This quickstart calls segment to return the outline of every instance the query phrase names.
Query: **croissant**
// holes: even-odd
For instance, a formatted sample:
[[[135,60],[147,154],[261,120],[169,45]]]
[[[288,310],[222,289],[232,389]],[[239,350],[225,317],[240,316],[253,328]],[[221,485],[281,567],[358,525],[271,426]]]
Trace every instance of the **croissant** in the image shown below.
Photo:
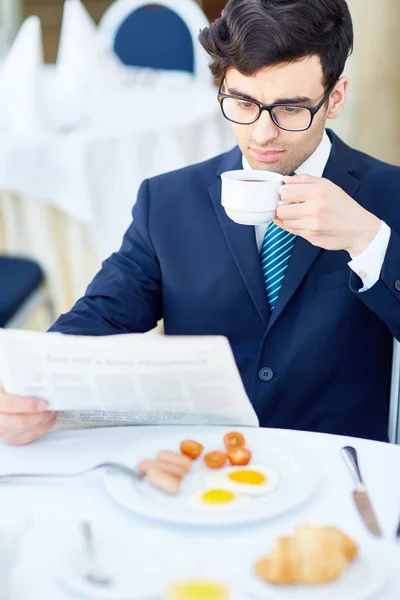
[[[356,544],[337,527],[323,527],[301,526],[296,529],[294,536],[278,538],[270,555],[262,558],[255,564],[255,571],[258,576],[272,584],[322,584],[337,579],[345,570],[350,562],[356,558],[358,551]]]
[[[354,541],[337,527],[332,526],[328,527],[323,528],[327,535],[331,537],[332,541],[335,540],[338,545],[342,548],[348,561],[351,562],[357,558],[358,552],[358,548]]]

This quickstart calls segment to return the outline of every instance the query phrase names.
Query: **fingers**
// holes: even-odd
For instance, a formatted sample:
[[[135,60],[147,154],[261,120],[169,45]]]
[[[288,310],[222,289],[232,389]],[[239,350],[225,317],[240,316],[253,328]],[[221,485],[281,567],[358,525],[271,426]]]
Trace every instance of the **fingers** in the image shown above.
[[[282,204],[277,207],[277,214],[276,216],[279,220],[281,224],[278,226],[290,232],[295,233],[308,230],[313,219],[312,215],[309,210],[313,207],[308,203],[295,203],[293,204]]]
[[[296,234],[302,234],[306,232],[310,231],[310,227],[307,222],[308,221],[298,219],[294,220],[289,219],[285,219],[281,221],[283,225],[282,228],[287,231]]]
[[[278,217],[274,217],[273,221],[277,226],[286,231],[295,235],[302,235],[304,238],[304,232],[308,231],[309,228],[307,226],[302,220],[283,220]]]
[[[302,219],[307,215],[308,210],[305,204],[300,204],[294,203],[296,204],[280,204],[277,208],[277,217],[283,220],[289,219],[294,220]]]
[[[40,437],[49,431],[56,421],[56,413],[48,411],[48,403],[40,399],[22,397],[6,393],[0,385],[0,439],[9,444],[18,445],[26,444]]]
[[[285,176],[283,180],[286,185],[289,185],[305,183],[315,183],[319,181],[320,181],[320,179],[316,177],[310,175],[304,174],[299,174],[301,175],[289,176]]]
[[[281,200],[286,203],[301,203],[311,199],[313,196],[316,189],[314,186],[308,183],[303,183],[299,184],[285,185],[281,187],[280,194]]]
[[[3,388],[0,388],[0,412],[9,413],[24,413],[43,412],[48,410],[48,403],[44,400],[40,399],[28,398],[5,393]]]
[[[283,179],[285,185],[282,185],[280,192],[281,200],[286,203],[305,202],[315,196],[320,187],[324,183],[323,179],[304,174],[305,175],[289,176]],[[318,186],[315,184],[321,184]]]
[[[275,224],[276,225],[282,229],[285,229],[283,222],[279,217],[275,217],[273,220],[273,221]]]
[[[44,425],[53,419],[55,413],[51,412],[46,412],[42,413],[20,414],[0,413],[0,432],[3,431],[8,430],[12,432],[17,432]]]
[[[7,444],[16,446],[28,444],[38,439],[43,436],[55,425],[57,416],[53,414],[51,419],[45,423],[24,431],[14,432],[10,432],[2,436],[3,441]]]

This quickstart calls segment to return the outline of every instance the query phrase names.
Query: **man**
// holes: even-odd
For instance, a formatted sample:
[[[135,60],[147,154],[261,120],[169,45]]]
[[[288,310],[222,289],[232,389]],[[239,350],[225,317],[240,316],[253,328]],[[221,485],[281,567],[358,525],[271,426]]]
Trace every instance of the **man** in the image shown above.
[[[133,212],[133,221],[124,238],[121,250],[110,257],[71,312],[60,317],[51,329],[70,334],[102,335],[148,331],[163,317],[166,334],[225,335],[229,339],[248,394],[262,425],[359,436],[380,440],[386,440],[392,336],[400,337],[400,212],[397,206],[400,170],[350,149],[325,127],[327,119],[335,119],[343,109],[349,80],[341,75],[353,42],[352,24],[346,0],[229,0],[221,18],[200,33],[200,41],[210,56],[213,75],[222,80],[219,98],[224,116],[230,120],[239,147],[203,163],[143,182]],[[221,205],[221,173],[242,167],[280,172],[286,176],[276,219],[270,226],[240,226],[229,219]],[[44,434],[52,426],[55,416],[41,410],[36,401],[10,397],[2,393],[0,423],[2,438],[12,443],[26,443]]]

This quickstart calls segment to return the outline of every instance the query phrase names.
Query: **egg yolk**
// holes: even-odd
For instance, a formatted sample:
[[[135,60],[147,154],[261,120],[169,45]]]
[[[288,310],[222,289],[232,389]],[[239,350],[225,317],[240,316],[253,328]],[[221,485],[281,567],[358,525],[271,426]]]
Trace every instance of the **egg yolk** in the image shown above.
[[[238,470],[229,474],[228,477],[233,482],[251,485],[263,485],[266,481],[266,477],[261,473],[257,471],[251,470]]]
[[[176,583],[171,586],[167,595],[167,600],[228,600],[229,596],[228,590],[226,586],[217,583],[198,581],[188,581],[186,582]]]
[[[201,497],[201,500],[206,503],[215,505],[220,504],[226,504],[231,502],[236,499],[236,495],[228,490],[218,489],[212,489],[214,490],[209,490],[203,493]]]

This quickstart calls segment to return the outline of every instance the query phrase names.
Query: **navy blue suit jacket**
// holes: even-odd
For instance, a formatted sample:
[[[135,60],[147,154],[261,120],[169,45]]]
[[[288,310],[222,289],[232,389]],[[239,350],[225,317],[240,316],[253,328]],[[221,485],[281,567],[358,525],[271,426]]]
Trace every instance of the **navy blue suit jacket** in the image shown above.
[[[51,329],[70,334],[101,335],[148,331],[163,317],[166,334],[205,335],[225,335],[229,340],[247,392],[263,426],[280,427],[358,436],[381,440],[387,439],[387,421],[393,334],[400,340],[400,212],[399,208],[400,168],[383,163],[350,148],[330,131],[333,147],[324,175],[344,190],[365,208],[387,222],[392,232],[380,279],[369,291],[358,293],[362,282],[348,267],[349,256],[346,251],[323,251],[298,237],[276,306],[271,315],[269,310],[253,227],[238,225],[229,219],[221,205],[221,172],[241,168],[241,154],[238,148],[202,163],[144,181],[133,210],[133,221],[126,233],[120,250],[107,259],[84,295],[69,313],[61,316]]]

